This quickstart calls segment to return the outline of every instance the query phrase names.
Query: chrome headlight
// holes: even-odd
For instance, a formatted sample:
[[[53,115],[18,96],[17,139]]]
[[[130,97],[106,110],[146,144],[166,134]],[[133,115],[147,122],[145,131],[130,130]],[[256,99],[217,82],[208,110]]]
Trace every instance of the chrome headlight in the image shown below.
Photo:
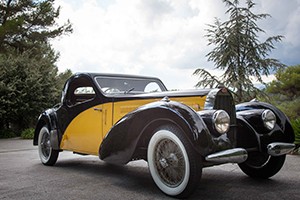
[[[230,118],[228,114],[223,110],[217,110],[213,115],[213,123],[215,127],[215,128],[218,132],[222,134],[226,133],[229,129],[230,125]]]
[[[269,130],[273,130],[274,126],[275,127],[276,122],[276,118],[275,114],[271,111],[272,110],[266,109],[262,114],[261,116],[265,127]]]

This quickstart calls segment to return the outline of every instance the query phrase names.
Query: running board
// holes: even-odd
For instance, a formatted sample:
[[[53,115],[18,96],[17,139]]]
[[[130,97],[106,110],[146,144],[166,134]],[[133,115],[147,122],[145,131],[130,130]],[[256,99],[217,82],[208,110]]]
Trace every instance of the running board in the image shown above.
[[[244,162],[248,158],[248,154],[246,150],[242,148],[233,148],[235,149],[230,149],[214,153],[207,156],[205,158],[206,161],[220,164],[227,163],[240,163]]]

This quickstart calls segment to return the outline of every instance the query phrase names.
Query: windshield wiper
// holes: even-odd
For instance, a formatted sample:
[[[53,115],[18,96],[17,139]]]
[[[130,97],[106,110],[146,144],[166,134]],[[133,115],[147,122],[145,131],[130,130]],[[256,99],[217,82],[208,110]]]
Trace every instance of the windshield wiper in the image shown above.
[[[135,87],[131,88],[125,91],[124,94],[127,94],[134,90],[136,88],[133,88]]]

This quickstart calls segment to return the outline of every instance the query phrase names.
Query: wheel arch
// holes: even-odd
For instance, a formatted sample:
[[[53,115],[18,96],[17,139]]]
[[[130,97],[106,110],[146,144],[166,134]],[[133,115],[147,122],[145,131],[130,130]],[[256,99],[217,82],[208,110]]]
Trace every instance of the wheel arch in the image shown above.
[[[103,141],[99,150],[99,158],[105,161],[117,164],[125,164],[131,160],[143,158],[145,159],[147,147],[151,137],[154,133],[155,129],[164,124],[172,124],[181,129],[195,150],[201,155],[205,155],[211,149],[214,144],[214,142],[205,124],[198,114],[194,110],[187,106],[178,102],[168,101],[169,102],[161,101],[151,103],[141,107],[125,116],[112,128]]]
[[[258,110],[267,109],[273,111],[276,116],[277,120],[276,123],[279,130],[283,132],[283,134],[281,138],[282,142],[294,142],[295,137],[294,136],[294,132],[290,121],[286,115],[280,110],[274,106],[270,104],[263,102],[254,101],[252,102],[248,102],[236,105],[236,109],[238,116],[240,111],[240,113],[246,112],[251,112],[246,114],[251,115],[255,115],[256,112],[259,113]],[[254,127],[256,125],[250,124],[253,123],[248,120],[248,121],[249,124]],[[241,114],[238,118],[244,118]]]
[[[54,110],[52,109],[50,109],[45,111],[39,116],[37,124],[35,129],[33,141],[33,145],[38,145],[38,139],[40,132],[40,131],[45,125],[49,129],[51,142],[52,148],[58,150],[59,148],[59,142],[57,130],[56,115]]]

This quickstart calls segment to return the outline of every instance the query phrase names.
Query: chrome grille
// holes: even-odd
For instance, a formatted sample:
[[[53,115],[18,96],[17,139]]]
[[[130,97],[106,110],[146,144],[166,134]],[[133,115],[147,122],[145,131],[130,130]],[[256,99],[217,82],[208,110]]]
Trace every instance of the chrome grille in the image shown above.
[[[231,127],[228,133],[227,132],[228,137],[232,143],[235,148],[236,144],[236,113],[234,101],[230,92],[229,93],[227,89],[224,90],[222,89],[218,91],[215,98],[214,105],[213,109],[220,109],[224,110],[229,114],[231,121]]]

